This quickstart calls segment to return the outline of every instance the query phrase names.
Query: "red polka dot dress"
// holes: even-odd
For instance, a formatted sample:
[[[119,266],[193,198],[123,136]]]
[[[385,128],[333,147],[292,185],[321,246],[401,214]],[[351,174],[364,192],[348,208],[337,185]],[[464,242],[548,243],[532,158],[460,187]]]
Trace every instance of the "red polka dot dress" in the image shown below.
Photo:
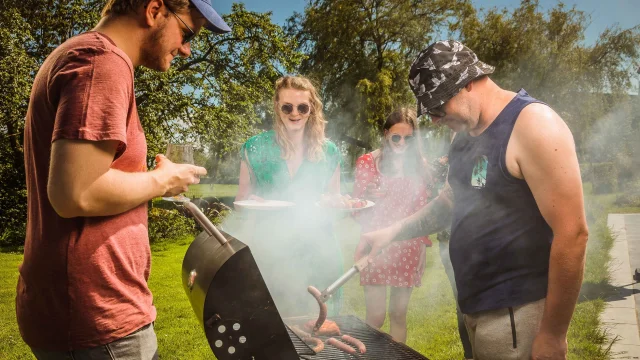
[[[388,177],[381,174],[376,166],[373,155],[369,153],[360,157],[357,161],[353,197],[362,197],[368,185],[373,182],[378,184],[379,188],[384,190],[385,196],[376,200],[376,205],[370,209],[362,210],[357,219],[362,227],[362,233],[384,228],[414,213],[426,205],[430,196],[430,191],[425,182],[419,179],[404,177]],[[412,287],[421,285],[421,278],[417,270],[421,251],[421,242],[430,247],[433,243],[425,236],[407,240],[394,242],[383,251],[360,275],[361,285],[383,285],[397,287]]]

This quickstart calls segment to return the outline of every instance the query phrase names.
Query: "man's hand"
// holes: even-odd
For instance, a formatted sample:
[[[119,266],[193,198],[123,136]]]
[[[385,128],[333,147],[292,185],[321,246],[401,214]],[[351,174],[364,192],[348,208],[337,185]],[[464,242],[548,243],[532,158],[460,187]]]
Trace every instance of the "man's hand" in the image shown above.
[[[354,254],[354,258],[356,262],[368,254],[370,261],[392,242],[398,233],[399,229],[399,223],[394,224],[394,225],[378,230],[363,234]]]
[[[170,161],[163,155],[160,154],[156,156],[156,167],[154,171],[157,175],[158,180],[165,190],[164,196],[174,196],[187,191],[189,185],[200,183],[200,176],[203,176],[207,174],[206,168],[188,164],[177,164]]]
[[[532,347],[532,360],[566,360],[567,356],[567,346],[568,348],[566,337],[563,337],[540,331],[535,338]]]

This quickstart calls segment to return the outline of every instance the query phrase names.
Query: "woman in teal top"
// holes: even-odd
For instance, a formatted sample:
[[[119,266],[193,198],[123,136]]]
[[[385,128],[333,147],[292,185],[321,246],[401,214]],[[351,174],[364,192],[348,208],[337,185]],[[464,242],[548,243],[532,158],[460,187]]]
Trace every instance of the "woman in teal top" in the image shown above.
[[[255,217],[256,226],[245,223],[242,232],[256,260],[278,309],[283,317],[317,315],[318,306],[312,296],[307,293],[307,286],[312,285],[322,290],[343,274],[343,260],[339,245],[332,233],[331,214],[315,205],[323,193],[340,193],[340,155],[337,146],[325,137],[325,123],[321,102],[314,86],[308,79],[300,76],[285,76],[276,82],[274,101],[274,129],[250,138],[242,147],[239,190],[235,201],[249,199],[286,200],[295,203],[295,206],[281,211],[254,211],[247,217]],[[338,314],[341,303],[341,291],[327,303],[330,315]]]

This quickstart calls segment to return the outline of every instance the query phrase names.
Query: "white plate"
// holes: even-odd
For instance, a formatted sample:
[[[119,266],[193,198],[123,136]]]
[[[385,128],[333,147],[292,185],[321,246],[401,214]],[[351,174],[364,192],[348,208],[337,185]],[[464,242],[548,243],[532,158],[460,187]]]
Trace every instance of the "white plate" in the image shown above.
[[[255,210],[271,210],[282,209],[294,206],[295,205],[293,202],[273,200],[266,200],[262,201],[252,200],[244,200],[240,201],[237,201],[233,204],[239,208]]]
[[[347,208],[331,207],[321,206],[318,201],[317,203],[316,201],[316,206],[317,206],[324,209],[336,211],[351,212],[355,212],[372,207],[376,204],[375,203],[371,201],[367,200],[367,205],[363,207],[359,208]]]

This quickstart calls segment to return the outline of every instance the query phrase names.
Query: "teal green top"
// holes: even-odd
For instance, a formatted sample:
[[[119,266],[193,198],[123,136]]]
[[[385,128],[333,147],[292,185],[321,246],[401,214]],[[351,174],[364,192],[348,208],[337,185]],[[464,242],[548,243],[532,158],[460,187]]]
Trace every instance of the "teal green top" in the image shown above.
[[[276,140],[275,130],[271,130],[252,137],[244,143],[240,152],[241,159],[247,163],[251,171],[251,181],[255,195],[268,199],[298,202],[303,198],[310,197],[317,197],[326,191],[330,180],[340,162],[340,154],[338,148],[333,142],[326,140],[324,147],[324,159],[317,162],[312,162],[305,158],[296,173],[291,177],[288,170],[286,162],[282,157],[281,149]]]
[[[283,157],[273,130],[252,137],[241,147],[240,156],[250,169],[253,194],[269,200],[283,200],[295,203],[294,207],[279,211],[257,211],[245,213],[243,219],[239,219],[234,226],[227,227],[227,231],[248,245],[282,317],[302,316],[318,316],[318,304],[306,290],[311,285],[323,290],[341,276],[344,272],[341,248],[333,233],[332,214],[315,205],[321,194],[326,193],[331,179],[340,163],[340,154],[336,144],[327,140],[324,146],[324,159],[314,162],[304,159],[294,176],[290,176],[286,162]],[[327,303],[329,316],[339,315],[342,302],[342,292],[340,289]]]

